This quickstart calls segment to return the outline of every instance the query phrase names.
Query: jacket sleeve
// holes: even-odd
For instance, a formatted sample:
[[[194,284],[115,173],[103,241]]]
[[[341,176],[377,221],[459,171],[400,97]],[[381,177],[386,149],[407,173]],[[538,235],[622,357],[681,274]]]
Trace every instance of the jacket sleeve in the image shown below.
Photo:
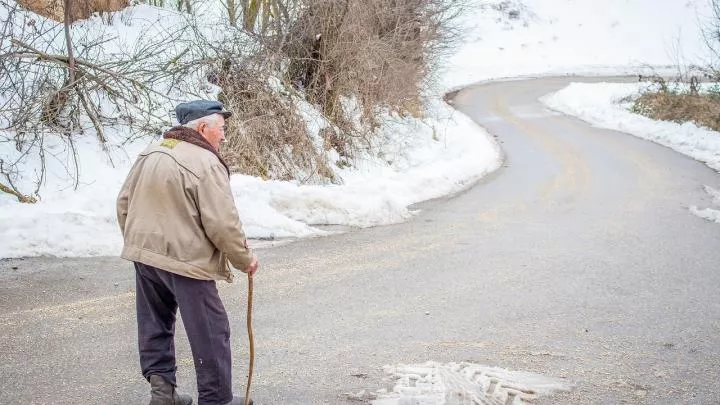
[[[131,184],[133,181],[135,166],[134,166],[129,173],[127,178],[122,187],[117,198],[116,207],[117,218],[120,229],[124,238],[125,232],[125,226],[127,218]]]
[[[209,173],[199,180],[197,195],[197,206],[200,213],[201,222],[207,236],[218,249],[227,256],[230,262],[236,269],[244,271],[251,261],[253,256],[252,251],[248,248],[246,240],[232,194],[227,174],[224,168],[214,164]]]
[[[123,186],[118,197],[116,207],[117,214],[117,218],[121,233],[124,238],[125,230],[125,225],[127,217],[128,211],[128,206],[129,194],[127,189]]]
[[[137,159],[130,170],[122,187],[118,195],[116,203],[116,211],[118,223],[123,237],[124,239],[126,222],[129,210],[129,199],[137,181],[138,174],[141,170],[140,158]]]

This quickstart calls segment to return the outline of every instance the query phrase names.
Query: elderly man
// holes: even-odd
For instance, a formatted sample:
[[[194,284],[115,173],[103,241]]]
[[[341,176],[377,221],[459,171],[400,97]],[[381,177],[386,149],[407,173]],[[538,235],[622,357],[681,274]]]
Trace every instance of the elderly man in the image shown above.
[[[248,247],[229,184],[229,169],[218,153],[219,144],[224,140],[224,121],[232,115],[218,102],[201,100],[181,104],[176,107],[176,116],[181,125],[166,132],[161,143],[151,146],[139,155],[120,192],[117,203],[117,217],[124,239],[123,258],[134,262],[137,288],[136,301],[140,361],[143,375],[151,385],[151,405],[192,405],[192,397],[176,393],[176,364],[174,344],[176,313],[179,308],[191,347],[197,379],[199,405],[244,404],[244,398],[232,397],[230,331],[228,318],[215,284],[215,280],[233,281],[228,261],[236,268],[251,275],[257,270],[258,262]]]

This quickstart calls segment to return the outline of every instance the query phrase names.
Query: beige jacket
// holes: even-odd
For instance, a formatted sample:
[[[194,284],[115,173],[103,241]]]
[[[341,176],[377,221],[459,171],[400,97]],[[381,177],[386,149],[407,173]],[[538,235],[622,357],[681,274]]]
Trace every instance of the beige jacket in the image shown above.
[[[150,147],[141,153],[126,179],[117,200],[117,217],[124,239],[124,247],[121,257],[185,276],[202,280],[226,280],[231,283],[233,275],[227,264],[228,260],[235,268],[244,270],[252,259],[231,192],[227,171],[218,158],[211,152],[193,144],[172,139],[165,139],[161,144]]]

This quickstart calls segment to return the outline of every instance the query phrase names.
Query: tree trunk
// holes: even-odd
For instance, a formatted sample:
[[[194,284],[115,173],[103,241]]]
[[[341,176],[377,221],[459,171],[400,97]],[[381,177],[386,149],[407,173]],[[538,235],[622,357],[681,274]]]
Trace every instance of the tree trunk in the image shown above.
[[[182,12],[184,8],[186,12],[190,14],[192,13],[191,0],[177,0],[177,7],[178,11]]]
[[[230,25],[234,27],[238,26],[237,25],[237,5],[235,1],[236,0],[226,0],[226,5],[228,13],[228,17]]]
[[[243,23],[244,29],[250,32],[254,32],[255,19],[257,15],[257,0],[242,0]]]
[[[72,0],[64,0],[64,27],[67,51],[68,52],[69,68],[69,77],[68,82],[70,86],[73,86],[75,82],[75,78],[76,70],[70,31],[71,19],[71,10]]]

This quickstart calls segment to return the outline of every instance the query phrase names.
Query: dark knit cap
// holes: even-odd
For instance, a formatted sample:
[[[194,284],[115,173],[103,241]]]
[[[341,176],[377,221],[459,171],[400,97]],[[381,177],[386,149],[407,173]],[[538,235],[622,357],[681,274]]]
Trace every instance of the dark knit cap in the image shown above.
[[[197,100],[179,104],[176,106],[175,111],[178,122],[182,125],[194,120],[213,114],[221,114],[226,119],[232,115],[232,112],[225,110],[223,104],[217,101],[207,100]]]

